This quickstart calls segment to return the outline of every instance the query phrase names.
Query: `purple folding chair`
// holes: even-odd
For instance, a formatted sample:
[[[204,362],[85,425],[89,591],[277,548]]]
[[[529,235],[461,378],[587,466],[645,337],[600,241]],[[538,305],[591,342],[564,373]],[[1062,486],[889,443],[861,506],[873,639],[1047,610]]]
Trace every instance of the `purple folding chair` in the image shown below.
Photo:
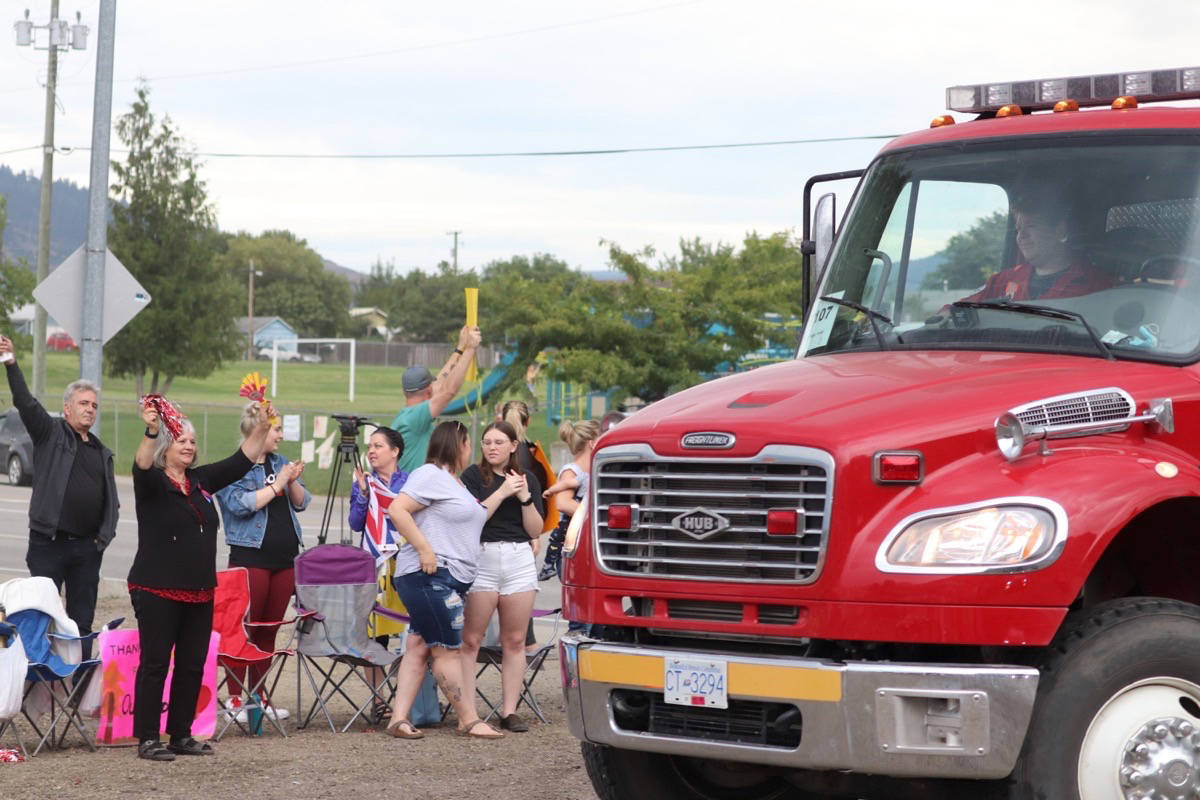
[[[375,702],[390,703],[394,689],[392,682],[399,663],[399,655],[388,651],[368,636],[368,619],[371,612],[407,622],[406,617],[377,604],[377,577],[375,558],[360,548],[343,544],[323,544],[309,549],[294,559],[297,609],[316,613],[300,626],[298,644],[297,708],[300,709],[300,672],[306,677],[314,693],[314,699],[307,712],[298,722],[297,728],[305,728],[319,712],[323,714],[332,731],[338,731],[328,707],[333,698],[342,697],[355,712],[340,730],[345,731],[359,718],[367,719],[368,708]],[[347,680],[354,687],[359,682],[369,690],[366,703],[356,703],[346,691]],[[378,666],[386,671],[385,684],[377,689],[367,678],[366,669]]]

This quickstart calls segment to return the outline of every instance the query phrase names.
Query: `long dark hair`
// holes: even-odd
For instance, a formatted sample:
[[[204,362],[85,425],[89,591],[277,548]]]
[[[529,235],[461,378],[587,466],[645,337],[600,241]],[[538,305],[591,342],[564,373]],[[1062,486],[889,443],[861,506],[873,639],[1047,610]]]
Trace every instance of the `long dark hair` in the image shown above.
[[[502,433],[512,442],[519,445],[520,441],[512,425],[505,421],[493,421],[486,427],[481,435],[481,440],[488,432],[496,430]],[[495,474],[491,464],[486,459],[482,452],[483,448],[481,444],[481,455],[479,466],[482,476],[482,482],[485,487],[489,487]],[[512,471],[523,474],[519,464],[518,455],[519,446],[510,453],[507,461],[502,470],[505,474]]]
[[[459,470],[459,460],[463,444],[469,442],[469,432],[464,424],[456,420],[441,422],[434,430],[431,435],[425,463],[430,463],[455,473]]]

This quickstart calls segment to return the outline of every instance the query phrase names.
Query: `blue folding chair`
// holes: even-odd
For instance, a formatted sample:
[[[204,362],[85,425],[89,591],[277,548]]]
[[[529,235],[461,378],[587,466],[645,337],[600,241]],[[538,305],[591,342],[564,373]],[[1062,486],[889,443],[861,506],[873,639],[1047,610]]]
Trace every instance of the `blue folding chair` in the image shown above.
[[[28,660],[23,708],[23,715],[40,739],[31,754],[36,756],[48,742],[52,748],[63,748],[67,734],[73,726],[93,752],[98,748],[79,713],[78,706],[92,672],[101,663],[98,658],[69,664],[56,651],[54,645],[58,642],[86,642],[95,638],[99,631],[83,636],[73,636],[51,631],[52,617],[43,611],[35,609],[24,609],[11,614],[8,620],[17,630]],[[44,686],[50,702],[50,720],[44,730],[30,708],[30,696]],[[107,625],[109,629],[118,627],[124,619],[117,619]]]

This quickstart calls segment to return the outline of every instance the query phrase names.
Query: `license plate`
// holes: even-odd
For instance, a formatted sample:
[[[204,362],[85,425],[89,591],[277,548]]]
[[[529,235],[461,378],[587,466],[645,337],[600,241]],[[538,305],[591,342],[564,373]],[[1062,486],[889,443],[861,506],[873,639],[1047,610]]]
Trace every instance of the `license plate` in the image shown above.
[[[664,701],[671,704],[723,708],[728,708],[727,684],[727,662],[723,660],[697,660],[668,657],[664,659]]]

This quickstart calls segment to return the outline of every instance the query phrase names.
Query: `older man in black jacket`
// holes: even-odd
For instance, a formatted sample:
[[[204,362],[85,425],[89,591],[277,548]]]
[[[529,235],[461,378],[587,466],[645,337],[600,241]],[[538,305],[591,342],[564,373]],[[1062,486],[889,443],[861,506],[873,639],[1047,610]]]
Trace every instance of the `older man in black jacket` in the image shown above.
[[[6,371],[13,402],[33,442],[33,484],[29,510],[30,536],[26,559],[31,576],[49,576],[60,590],[66,584],[66,611],[83,636],[91,632],[97,598],[103,551],[115,536],[119,502],[115,482],[113,453],[90,431],[98,411],[98,389],[93,383],[79,379],[65,389],[62,419],[52,418],[29,390],[13,355],[12,341],[0,335],[0,360],[6,361]],[[90,656],[90,643],[84,643],[84,658]]]

